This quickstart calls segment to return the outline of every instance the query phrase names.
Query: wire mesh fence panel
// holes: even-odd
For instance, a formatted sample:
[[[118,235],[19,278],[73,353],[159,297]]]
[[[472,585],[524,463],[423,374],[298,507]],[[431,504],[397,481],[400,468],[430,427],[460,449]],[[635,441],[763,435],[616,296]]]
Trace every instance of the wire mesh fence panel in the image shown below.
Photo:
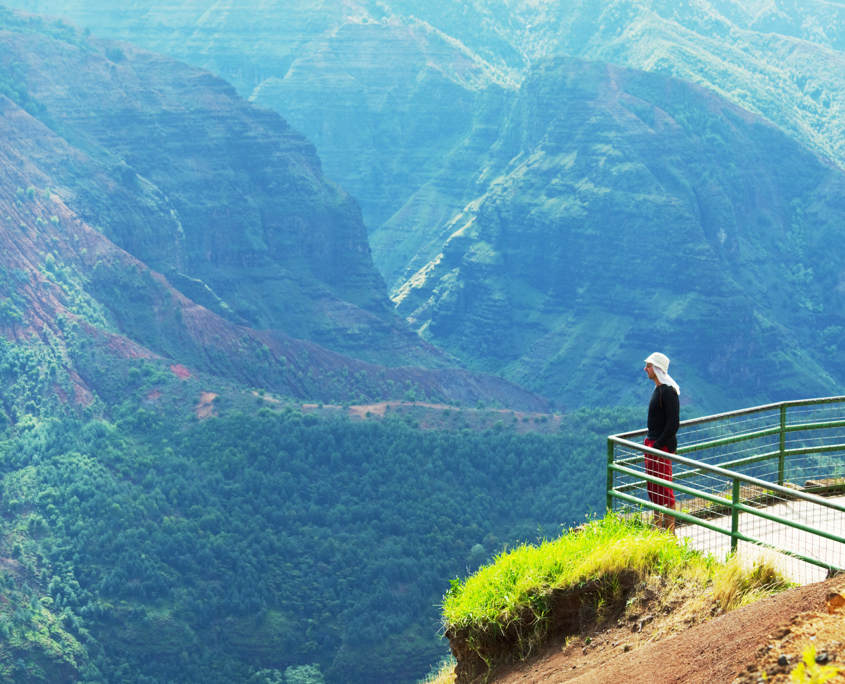
[[[672,462],[671,476],[679,536],[686,537],[700,550],[722,556],[733,549],[750,560],[763,556],[775,560],[789,578],[802,583],[823,578],[828,566],[845,568],[845,544],[825,537],[826,533],[838,539],[845,533],[845,500],[829,498],[825,502],[800,500],[805,493],[828,497],[845,494],[845,396],[804,402],[787,402],[683,422],[679,430],[677,456],[665,455]],[[670,505],[665,488],[655,481],[655,457],[640,450],[645,430],[610,437],[608,459],[608,504],[618,514],[640,517],[644,522],[665,526]],[[736,540],[715,530],[735,531]],[[666,470],[656,476],[669,479]],[[665,508],[654,511],[654,503]],[[734,516],[735,503],[740,511]]]
[[[740,540],[737,546],[737,554],[749,564],[763,558],[773,565],[786,577],[796,583],[804,584],[824,580],[828,573],[828,569],[774,549],[781,549],[831,565],[841,567],[844,561],[841,544],[812,533],[746,513],[740,513],[738,517],[738,530],[740,534],[758,540],[762,544],[755,544]],[[821,531],[836,534],[842,532],[843,515],[830,509],[802,501],[793,500],[767,507],[767,512]],[[711,519],[710,523],[723,529],[726,534],[720,534],[706,528],[692,524],[678,528],[677,534],[681,538],[689,538],[693,547],[721,559],[731,552],[731,517]],[[839,501],[845,503],[845,497]]]

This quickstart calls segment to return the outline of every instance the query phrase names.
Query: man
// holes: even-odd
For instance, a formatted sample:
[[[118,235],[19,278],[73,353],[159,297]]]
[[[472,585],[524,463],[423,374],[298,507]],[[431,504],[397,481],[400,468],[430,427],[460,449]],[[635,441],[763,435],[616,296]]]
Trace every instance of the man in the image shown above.
[[[668,374],[669,360],[664,354],[655,352],[645,360],[646,365],[644,369],[650,380],[656,384],[649,403],[647,424],[648,432],[644,445],[669,453],[675,453],[677,446],[676,434],[679,426],[679,386]],[[668,459],[645,454],[646,474],[672,482],[672,462]],[[651,502],[675,510],[674,490],[648,481],[647,488]],[[656,526],[667,529],[670,533],[675,534],[675,520],[673,516],[655,511],[654,518]]]

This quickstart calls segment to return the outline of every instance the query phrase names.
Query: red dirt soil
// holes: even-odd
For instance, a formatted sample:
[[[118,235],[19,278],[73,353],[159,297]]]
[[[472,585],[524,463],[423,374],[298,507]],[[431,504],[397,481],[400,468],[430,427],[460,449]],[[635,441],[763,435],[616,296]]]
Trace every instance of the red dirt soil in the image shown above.
[[[790,625],[801,613],[800,624],[826,622],[845,627],[845,617],[842,610],[828,616],[826,609],[827,599],[832,590],[842,591],[844,583],[842,578],[834,578],[821,583],[795,588],[716,618],[659,641],[654,641],[624,653],[623,636],[619,629],[604,625],[578,638],[551,644],[534,658],[496,670],[488,680],[488,684],[525,684],[570,682],[574,684],[703,684],[731,683],[744,672],[742,683],[758,681],[758,675],[748,680],[749,672],[757,672],[757,661],[764,656],[777,658],[785,647],[776,640],[783,638],[785,626]],[[796,639],[788,653],[793,665],[801,659],[801,643]],[[845,642],[834,660],[837,665],[845,665]],[[845,675],[840,675],[831,682],[845,682]],[[631,636],[629,626],[622,628]]]
[[[189,370],[185,367],[179,364],[173,364],[170,368],[171,370],[179,379],[184,380],[190,378],[191,374]]]

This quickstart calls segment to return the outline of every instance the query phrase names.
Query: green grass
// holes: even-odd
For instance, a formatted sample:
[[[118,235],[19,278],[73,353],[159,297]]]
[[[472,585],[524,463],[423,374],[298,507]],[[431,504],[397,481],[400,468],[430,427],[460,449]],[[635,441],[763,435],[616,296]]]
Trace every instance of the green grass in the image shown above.
[[[419,684],[454,684],[456,677],[455,673],[456,661],[452,658],[448,658],[432,669],[431,673],[423,679],[419,681]]]
[[[666,534],[639,523],[608,515],[605,519],[591,521],[582,531],[536,545],[524,545],[501,554],[490,564],[462,582],[456,579],[443,601],[443,617],[447,629],[477,628],[486,631],[504,630],[512,622],[523,619],[529,610],[536,619],[542,619],[547,609],[547,599],[554,590],[573,589],[593,580],[606,580],[611,583],[624,571],[632,571],[643,577],[653,574],[694,578],[702,584],[713,583],[715,596],[725,610],[747,603],[746,598],[786,588],[787,583],[769,568],[742,569],[738,562],[720,563],[712,556],[706,556]]]
[[[539,599],[554,589],[572,587],[600,577],[629,570],[645,573],[661,568],[666,571],[688,564],[695,555],[689,548],[677,544],[673,538],[647,527],[630,523],[618,517],[609,516],[589,523],[580,533],[565,535],[553,541],[542,542],[539,546],[526,544],[499,555],[492,564],[484,567],[463,582],[455,580],[443,603],[443,614],[447,626],[458,628],[475,624],[507,624],[522,615],[526,607],[538,607]]]
[[[623,601],[636,600],[636,587],[652,586],[664,587],[668,598],[676,587],[681,588],[688,616],[711,615],[718,608],[727,611],[742,606],[790,586],[768,563],[758,563],[748,569],[737,556],[720,563],[712,554],[704,555],[676,538],[640,522],[610,515],[600,520],[592,520],[577,531],[538,545],[524,545],[504,553],[464,581],[454,580],[443,601],[444,631],[468,678],[487,674],[499,664],[525,658],[552,637],[570,635],[584,629],[584,620],[602,622],[613,618],[626,608]]]

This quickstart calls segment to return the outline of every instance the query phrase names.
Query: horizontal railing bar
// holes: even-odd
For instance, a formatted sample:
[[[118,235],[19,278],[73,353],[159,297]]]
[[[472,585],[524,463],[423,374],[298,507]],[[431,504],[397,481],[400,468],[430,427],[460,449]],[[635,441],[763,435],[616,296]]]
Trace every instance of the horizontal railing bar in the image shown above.
[[[769,460],[775,457],[779,456],[779,452],[772,452],[760,455],[747,457],[733,461],[727,462],[720,465],[724,468],[752,464],[760,461]],[[644,462],[645,458],[641,453],[639,456],[617,461],[614,463],[628,465]],[[678,478],[688,478],[700,474],[704,471],[697,469],[685,471],[677,475]]]
[[[616,463],[626,465],[643,461],[645,457],[641,454],[643,453],[639,453],[635,456],[624,459],[621,459],[614,462]]]
[[[720,464],[722,468],[738,467],[772,459],[779,456],[779,452],[774,452],[755,456],[751,456]],[[700,469],[694,469],[678,473],[677,479],[686,479],[703,473],[704,471]]]
[[[718,526],[701,519],[682,512],[652,503],[648,500],[642,499],[626,494],[620,493],[614,490],[610,494],[615,498],[631,502],[641,506],[645,506],[651,510],[662,512],[669,515],[692,524],[704,527],[713,531],[724,533],[724,529]]]
[[[726,468],[752,464],[758,462],[771,459],[775,457],[779,456],[779,452],[774,452],[757,456],[752,456],[721,464],[721,467]],[[687,479],[703,473],[704,471],[698,468],[681,472],[674,475],[674,479]],[[628,465],[642,462],[646,459],[643,455],[618,461],[615,463]],[[631,485],[625,485],[619,489],[631,488]]]
[[[773,483],[769,483],[754,477],[730,471],[720,467],[707,464],[675,454],[672,454],[612,436],[607,439],[617,444],[645,452],[661,458],[665,458],[730,479],[735,479],[796,498],[812,502],[845,513],[845,506],[841,506],[823,498],[798,490],[790,489]]]
[[[779,410],[781,407],[792,408],[803,406],[832,404],[845,402],[845,396],[832,397],[803,400],[797,400],[774,403],[766,405],[706,416],[687,420],[680,423],[679,428],[697,425],[709,422],[715,422],[731,418],[750,415],[763,412]],[[622,439],[646,434],[648,429],[641,429],[611,436]]]
[[[679,423],[679,428],[693,426],[713,421],[714,422],[742,416],[751,415],[758,413],[779,409],[780,404],[767,405],[707,416],[685,420]],[[628,436],[636,436],[647,433],[647,428],[618,434],[613,436],[624,438]]]
[[[839,420],[835,421],[831,421],[824,423],[807,423],[786,425],[783,432],[794,432],[824,429],[830,429],[842,427],[845,427],[845,420]]]
[[[641,477],[640,484],[647,481],[656,484],[670,488],[674,491],[678,491],[719,504],[730,505],[731,500],[704,492],[657,477],[643,474],[625,467],[614,464],[609,468],[618,472]],[[613,491],[625,491],[630,487],[626,486],[613,489]]]
[[[788,449],[784,451],[784,457],[810,454],[815,453],[825,453],[839,451],[845,451],[845,443],[841,444],[828,445],[813,447],[807,447]],[[719,466],[725,469],[747,465],[780,457],[780,451],[774,451],[761,454],[723,463]],[[641,452],[639,455],[616,461],[617,464],[622,464],[627,465],[639,463],[645,460]],[[674,475],[678,479],[686,479],[701,474],[703,470],[696,468]]]
[[[757,455],[723,463],[719,466],[726,469],[738,467],[768,460],[772,460],[781,456],[780,450]],[[809,454],[814,453],[824,453],[838,451],[845,451],[845,444],[838,444],[815,447],[808,447],[792,449],[788,449],[783,452],[784,457]],[[694,469],[677,474],[677,479],[685,479],[705,472],[700,469]]]
[[[822,537],[841,544],[845,544],[845,538],[819,529],[810,527],[770,513],[767,513],[761,509],[757,509],[738,502],[736,505],[737,510],[762,518]]]
[[[845,451],[845,444],[837,444],[833,445],[827,445],[812,447],[807,447],[788,449],[784,451],[784,456],[803,455],[817,453],[825,453],[839,451]]]
[[[683,454],[727,445],[778,434],[781,432],[780,427],[774,427],[754,432],[740,434],[729,437],[725,437],[710,441],[682,447],[678,447],[677,453]]]
[[[838,444],[822,446],[788,449],[783,452],[784,457],[809,454],[814,453],[824,453],[838,451],[845,451],[845,444]],[[780,457],[780,451],[774,451],[758,455],[721,463],[720,467],[727,469],[747,465]],[[676,475],[677,479],[685,479],[705,472],[700,469],[685,471]]]
[[[641,479],[637,481],[616,487],[613,488],[613,491],[617,491],[624,492],[642,488],[642,486],[646,481]],[[640,476],[645,477],[641,473]]]
[[[705,442],[679,447],[677,453],[686,454],[707,449],[715,448],[750,440],[780,434],[781,430],[779,426],[747,433],[742,433]],[[785,433],[845,427],[845,420],[822,423],[808,423],[792,425],[787,425],[784,430]]]
[[[681,485],[673,486],[675,481],[687,478],[701,472],[695,471],[688,471],[681,473],[673,474],[673,481],[669,481],[662,478],[656,478],[639,471],[624,467],[617,462],[608,466],[612,470],[640,479],[614,488],[613,491],[618,491],[623,492],[637,489],[641,489],[643,484],[647,482],[652,482],[656,484],[660,484],[685,493],[717,503],[723,504],[730,499],[716,495],[710,495],[705,492]],[[789,499],[784,498],[783,501],[794,500],[790,495]]]

